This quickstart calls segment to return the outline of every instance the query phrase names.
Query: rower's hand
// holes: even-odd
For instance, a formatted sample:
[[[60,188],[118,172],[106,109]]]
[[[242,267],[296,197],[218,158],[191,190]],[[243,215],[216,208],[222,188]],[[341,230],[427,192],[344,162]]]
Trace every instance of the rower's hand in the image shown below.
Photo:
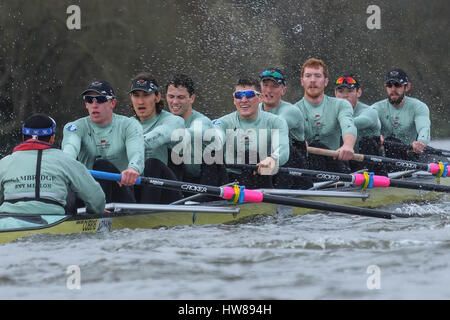
[[[416,153],[421,153],[423,152],[426,145],[423,142],[419,141],[414,141],[412,144],[413,151]]]
[[[133,168],[129,167],[131,168],[125,169],[127,170],[122,171],[121,176],[121,180],[119,183],[119,185],[123,185],[130,186],[134,185],[139,177],[139,173]]]
[[[338,152],[338,160],[345,161],[350,160],[353,158],[354,152],[353,148],[345,145],[343,145],[337,150]]]
[[[380,135],[380,149],[381,151],[384,147],[384,139],[383,135]]]
[[[273,175],[275,170],[276,162],[274,158],[270,157],[267,157],[257,164],[258,168],[257,173],[260,175]]]

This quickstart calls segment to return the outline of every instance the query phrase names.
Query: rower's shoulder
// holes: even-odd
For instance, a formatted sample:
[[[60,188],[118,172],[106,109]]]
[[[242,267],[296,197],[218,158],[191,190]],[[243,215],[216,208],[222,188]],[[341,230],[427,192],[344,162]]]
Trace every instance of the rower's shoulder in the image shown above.
[[[416,98],[412,97],[406,96],[406,100],[405,103],[409,105],[411,105],[415,107],[420,109],[424,109],[428,110],[429,109],[427,105],[427,104],[420,100]]]
[[[221,125],[227,123],[231,123],[238,120],[238,115],[237,111],[236,111],[229,113],[222,116],[218,118],[212,120],[211,123],[216,126],[219,125]]]
[[[115,124],[139,124],[139,120],[135,117],[137,116],[131,116],[131,117],[119,114],[113,113],[112,123]]]
[[[368,113],[375,113],[377,112],[372,106],[367,104],[363,102],[358,100],[357,105],[355,109],[356,110],[360,110],[361,112]]]
[[[79,118],[72,121],[67,122],[64,126],[63,131],[63,135],[68,134],[78,134],[76,135],[82,134],[88,129],[91,123],[90,117],[88,116],[84,116],[86,117]]]
[[[191,117],[193,121],[197,121],[199,120],[203,123],[211,123],[211,119],[204,114],[198,111],[193,109],[192,112]]]
[[[332,96],[325,95],[324,100],[325,100],[324,102],[325,106],[332,106],[333,108],[336,106],[340,108],[348,108],[348,107],[352,108],[352,107],[349,101],[345,99],[334,97],[330,97]]]
[[[260,112],[260,116],[262,120],[262,124],[263,122],[268,127],[279,128],[285,126],[287,127],[287,123],[286,119],[282,116],[275,114],[267,112]]]
[[[118,114],[113,113],[112,126],[113,124],[114,128],[118,128],[118,130],[115,129],[116,133],[121,132],[128,129],[137,130],[138,133],[142,133],[142,127],[140,123],[137,118],[133,116],[129,117],[124,115]]]
[[[205,119],[211,121],[211,119],[203,113],[197,110],[193,109],[192,110],[192,116],[197,119],[198,118],[202,119],[203,120]]]
[[[179,125],[183,124],[184,127],[184,119],[180,116],[172,114],[172,113],[165,110],[162,110],[160,114],[160,121],[166,122],[169,121],[175,124]]]
[[[280,111],[280,113],[286,113],[301,114],[301,111],[296,105],[286,101],[282,100],[279,106],[278,107]]]
[[[390,104],[389,103],[388,99],[385,99],[378,101],[372,104],[371,107],[378,111],[380,111],[389,107]]]

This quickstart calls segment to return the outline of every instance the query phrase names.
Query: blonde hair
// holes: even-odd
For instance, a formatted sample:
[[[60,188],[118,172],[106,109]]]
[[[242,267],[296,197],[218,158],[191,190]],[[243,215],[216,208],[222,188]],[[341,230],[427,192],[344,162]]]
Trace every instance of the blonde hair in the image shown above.
[[[324,77],[327,78],[328,78],[328,68],[322,59],[310,58],[304,63],[301,69],[301,77],[303,77],[305,68],[307,67],[311,67],[317,69],[321,67],[323,68]]]

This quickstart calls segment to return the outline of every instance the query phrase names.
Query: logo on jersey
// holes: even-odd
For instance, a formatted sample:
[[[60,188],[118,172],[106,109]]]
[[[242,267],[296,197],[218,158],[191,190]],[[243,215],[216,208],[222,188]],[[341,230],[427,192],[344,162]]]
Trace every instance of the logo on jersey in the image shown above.
[[[67,129],[67,131],[71,132],[75,132],[77,130],[77,126],[75,124],[72,124],[68,125],[66,129]]]

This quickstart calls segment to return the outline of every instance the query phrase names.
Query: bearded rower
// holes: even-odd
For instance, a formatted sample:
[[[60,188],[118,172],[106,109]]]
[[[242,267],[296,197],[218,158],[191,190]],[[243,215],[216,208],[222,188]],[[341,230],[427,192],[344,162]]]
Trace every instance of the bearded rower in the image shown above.
[[[430,128],[431,124],[430,119],[429,109],[427,105],[419,100],[405,95],[411,88],[411,83],[406,73],[401,68],[393,68],[386,74],[385,81],[385,87],[387,92],[388,98],[376,103],[372,106],[378,113],[379,118],[381,122],[381,133],[386,142],[384,146],[387,157],[414,160],[418,160],[425,147],[430,141]],[[397,143],[402,143],[406,147],[402,148],[397,144],[389,145],[388,141],[393,141]]]
[[[325,87],[328,85],[328,69],[326,65],[322,60],[311,58],[304,63],[301,69],[301,83],[304,89],[304,97],[295,104],[302,112],[305,119],[305,136],[309,146],[331,149],[339,151],[338,161],[323,156],[309,155],[309,167],[312,169],[323,170],[348,173],[350,170],[347,164],[343,162],[352,159],[354,152],[354,147],[357,136],[357,130],[354,124],[352,107],[348,101],[328,96],[324,94]],[[341,137],[344,142],[341,147]]]

